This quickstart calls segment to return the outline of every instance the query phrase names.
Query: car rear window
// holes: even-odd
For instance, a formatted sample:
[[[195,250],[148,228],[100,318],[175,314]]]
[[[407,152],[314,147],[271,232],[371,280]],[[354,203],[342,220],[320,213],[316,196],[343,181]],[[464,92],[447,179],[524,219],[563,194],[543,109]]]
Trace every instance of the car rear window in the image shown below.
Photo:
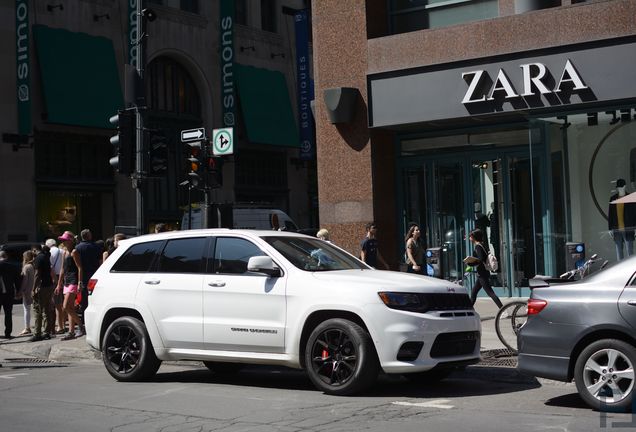
[[[164,242],[165,241],[154,241],[152,242],[140,243],[132,246],[122,255],[112,268],[111,271],[116,272],[148,272],[156,256]]]

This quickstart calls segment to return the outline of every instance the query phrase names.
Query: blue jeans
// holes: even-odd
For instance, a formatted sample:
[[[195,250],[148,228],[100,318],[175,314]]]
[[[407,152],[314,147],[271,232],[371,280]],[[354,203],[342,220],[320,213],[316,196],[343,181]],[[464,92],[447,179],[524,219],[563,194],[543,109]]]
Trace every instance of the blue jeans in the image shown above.
[[[623,248],[623,244],[625,244],[626,251],[628,256],[632,256],[633,252],[633,248],[634,238],[633,232],[628,232],[620,230],[614,230],[613,233],[613,237],[616,247],[617,260],[621,260],[625,258]]]

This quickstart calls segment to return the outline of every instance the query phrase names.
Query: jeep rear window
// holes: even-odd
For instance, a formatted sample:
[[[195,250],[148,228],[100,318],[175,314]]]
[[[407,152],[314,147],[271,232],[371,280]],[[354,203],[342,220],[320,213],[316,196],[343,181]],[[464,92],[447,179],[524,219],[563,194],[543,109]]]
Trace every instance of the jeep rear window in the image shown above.
[[[130,247],[114,265],[111,270],[113,272],[148,272],[153,261],[164,242],[165,241],[155,241],[136,244]]]

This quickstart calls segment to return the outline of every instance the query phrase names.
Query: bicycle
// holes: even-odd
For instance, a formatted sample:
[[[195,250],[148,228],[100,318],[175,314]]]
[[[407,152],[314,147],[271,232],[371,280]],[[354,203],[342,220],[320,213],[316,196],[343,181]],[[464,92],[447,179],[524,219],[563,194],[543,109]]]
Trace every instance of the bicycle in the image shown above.
[[[496,333],[503,345],[514,353],[518,353],[517,344],[517,335],[520,329],[525,323],[528,317],[527,310],[527,301],[519,301],[521,300],[508,303],[499,310],[495,318],[495,327]]]

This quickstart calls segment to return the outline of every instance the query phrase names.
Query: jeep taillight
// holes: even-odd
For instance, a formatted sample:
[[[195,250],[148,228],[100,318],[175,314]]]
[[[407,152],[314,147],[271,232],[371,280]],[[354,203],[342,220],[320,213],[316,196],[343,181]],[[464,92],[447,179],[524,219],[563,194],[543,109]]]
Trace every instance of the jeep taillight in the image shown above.
[[[87,288],[90,296],[92,294],[95,287],[97,283],[97,279],[90,279],[88,283]]]
[[[527,308],[527,313],[528,315],[532,315],[540,313],[547,305],[549,303],[545,300],[539,299],[534,299],[530,298],[528,301]]]

